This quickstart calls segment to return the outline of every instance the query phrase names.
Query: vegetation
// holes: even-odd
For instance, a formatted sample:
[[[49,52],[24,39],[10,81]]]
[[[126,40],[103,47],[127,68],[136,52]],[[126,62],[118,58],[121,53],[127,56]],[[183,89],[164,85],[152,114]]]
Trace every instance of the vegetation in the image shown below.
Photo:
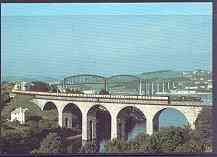
[[[201,112],[199,114],[195,124],[196,130],[197,130],[199,135],[201,138],[202,142],[206,144],[207,149],[212,149],[212,139],[213,135],[212,120],[212,112],[211,108],[203,108]]]
[[[57,133],[49,133],[46,137],[40,144],[40,147],[38,149],[34,149],[32,152],[32,154],[50,154],[63,153],[63,142],[60,136],[57,135]]]
[[[2,119],[10,119],[10,115],[11,111],[12,111],[17,108],[20,107],[24,108],[28,108],[28,115],[34,116],[39,115],[37,116],[41,116],[41,112],[42,113],[40,109],[36,104],[32,102],[32,98],[33,98],[32,96],[18,95],[16,96],[11,100],[9,101],[7,106],[2,109]]]
[[[95,141],[91,142],[92,141],[85,143],[86,144],[82,146],[80,150],[80,153],[96,153],[97,151],[97,146]]]
[[[10,154],[25,153],[29,153],[29,151],[35,147],[36,147],[40,140],[39,136],[36,134],[35,130],[27,125],[21,125],[17,122],[8,122],[10,121],[3,123],[3,125],[1,129],[2,135],[1,134],[2,148],[2,153]]]
[[[104,89],[103,89],[101,90],[100,90],[99,94],[102,95],[108,95],[110,93]]]
[[[155,152],[153,153],[184,152],[204,152],[206,149],[206,145],[202,141],[197,131],[193,131],[188,127],[183,128],[179,127],[171,127],[167,128],[162,128],[160,131],[156,132],[152,135],[151,136],[144,134],[137,136],[137,138],[132,141],[128,141],[128,142],[117,139],[115,139],[107,144],[105,147],[106,147],[106,152],[113,153],[124,153],[128,152],[141,153]]]

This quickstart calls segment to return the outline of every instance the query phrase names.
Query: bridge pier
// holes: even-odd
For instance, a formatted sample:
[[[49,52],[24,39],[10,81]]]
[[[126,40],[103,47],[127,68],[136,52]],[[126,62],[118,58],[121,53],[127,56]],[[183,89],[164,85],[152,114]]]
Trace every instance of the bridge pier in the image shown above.
[[[152,135],[153,133],[153,123],[152,118],[147,118],[146,121],[146,132],[148,135]]]
[[[73,124],[72,118],[72,114],[70,113],[62,113],[62,118],[63,116],[62,120],[63,122],[62,123],[63,127],[68,128],[72,128]]]
[[[117,119],[116,115],[111,115],[111,140],[117,138]]]
[[[63,125],[63,116],[62,112],[59,112],[58,115],[58,124],[62,129]]]
[[[87,136],[87,113],[82,113],[82,145],[85,145],[88,139]]]
[[[138,109],[143,113],[146,120],[146,133],[150,135],[154,132],[155,128],[158,128],[159,122],[154,121],[154,116],[159,117],[158,113],[168,108],[172,108],[181,112],[186,118],[190,125],[192,129],[195,129],[195,122],[199,113],[202,109],[204,105],[202,107],[199,102],[187,102],[171,101],[170,103],[168,97],[162,97],[162,99],[158,99],[161,97],[156,97],[150,98],[152,97],[138,96],[139,97],[131,96],[119,96],[93,95],[91,96],[87,95],[77,95],[65,94],[60,93],[57,95],[54,93],[43,93],[47,95],[42,95],[42,93],[36,93],[33,103],[34,102],[40,107],[42,111],[46,108],[44,107],[53,103],[56,107],[58,111],[58,123],[60,127],[63,127],[64,121],[63,110],[69,103],[73,104],[79,108],[81,112],[82,116],[82,126],[81,124],[82,132],[82,142],[83,146],[89,139],[88,128],[88,113],[92,107],[97,106],[95,105],[101,106],[99,109],[104,107],[108,112],[111,116],[110,118],[111,124],[111,128],[109,128],[109,132],[111,129],[111,140],[118,137],[118,129],[119,125],[118,120],[118,116],[122,109],[129,107],[134,107]],[[75,110],[75,108],[71,108],[74,112],[72,113],[77,113],[78,110]],[[163,90],[165,90],[165,82],[163,82]],[[145,88],[147,89],[148,85],[146,80]],[[107,119],[101,123],[108,123]],[[146,90],[146,94],[151,92],[148,90]],[[105,134],[108,135],[107,131]]]

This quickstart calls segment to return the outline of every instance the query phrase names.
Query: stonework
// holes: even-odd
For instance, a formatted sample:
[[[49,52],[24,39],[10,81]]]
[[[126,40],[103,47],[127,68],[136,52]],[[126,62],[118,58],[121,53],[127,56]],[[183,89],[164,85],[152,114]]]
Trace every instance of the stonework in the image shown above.
[[[55,100],[39,99],[35,99],[35,101],[42,110],[47,102],[53,102],[56,106],[58,110],[59,116],[58,114],[59,120],[59,126],[63,127],[63,116],[62,111],[67,104],[72,103],[76,105],[80,110],[82,113],[82,140],[85,141],[90,140],[88,139],[93,139],[96,137],[95,132],[95,120],[92,120],[92,138],[90,136],[90,128],[89,124],[90,122],[90,118],[87,118],[87,114],[90,109],[94,106],[96,105],[100,105],[106,108],[110,114],[111,116],[111,139],[116,138],[117,138],[118,135],[117,118],[118,113],[123,109],[130,106],[134,107],[140,110],[144,115],[146,119],[146,133],[151,135],[153,133],[154,129],[156,130],[159,126],[159,124],[158,119],[160,114],[159,113],[168,108],[171,108],[179,111],[184,115],[193,130],[195,128],[195,124],[194,123],[198,115],[202,108],[203,107],[195,106],[197,107],[191,106],[187,106],[169,105],[150,105],[132,104],[128,104],[120,103],[122,104],[114,103],[97,103],[93,102],[75,101]],[[121,131],[122,133],[123,135],[123,131]]]
[[[199,113],[203,107],[200,102],[172,102],[168,101],[168,97],[158,97],[136,96],[128,96],[94,95],[71,94],[59,93],[60,94],[52,93],[47,93],[40,92],[36,93],[32,93],[36,95],[32,102],[37,104],[43,112],[45,106],[48,102],[52,102],[56,107],[58,111],[58,123],[60,127],[64,127],[66,123],[65,120],[66,116],[63,112],[64,108],[69,104],[76,105],[79,109],[82,116],[82,121],[81,125],[82,129],[82,138],[83,144],[90,139],[95,139],[96,135],[96,120],[92,117],[88,116],[89,111],[96,106],[100,106],[106,109],[110,115],[110,119],[111,127],[110,126],[111,139],[117,138],[119,134],[124,134],[123,131],[124,127],[118,127],[118,117],[119,112],[127,107],[131,107],[135,108],[144,114],[145,120],[146,125],[145,132],[150,135],[159,128],[159,116],[162,111],[169,108],[174,109],[182,113],[185,117],[190,125],[191,129],[195,129],[195,122]],[[67,120],[67,127],[71,126],[71,121]]]

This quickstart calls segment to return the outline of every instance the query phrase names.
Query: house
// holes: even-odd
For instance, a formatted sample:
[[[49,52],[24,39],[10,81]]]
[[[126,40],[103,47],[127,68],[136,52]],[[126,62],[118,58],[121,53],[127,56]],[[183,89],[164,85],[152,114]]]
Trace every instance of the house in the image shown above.
[[[17,108],[11,112],[11,121],[16,121],[16,120],[20,122],[20,124],[24,124],[25,122],[25,112],[29,109],[20,107],[18,108]]]
[[[13,90],[20,90],[25,91],[27,88],[27,82],[23,81],[19,81],[17,82],[16,82],[13,88]]]

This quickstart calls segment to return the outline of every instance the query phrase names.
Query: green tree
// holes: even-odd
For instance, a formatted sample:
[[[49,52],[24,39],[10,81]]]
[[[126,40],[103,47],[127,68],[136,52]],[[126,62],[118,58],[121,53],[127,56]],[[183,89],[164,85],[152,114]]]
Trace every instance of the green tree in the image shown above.
[[[37,143],[32,141],[36,139],[34,139],[34,130],[28,126],[26,125],[22,125],[16,122],[16,121],[14,122],[5,122],[2,129],[2,134],[1,138],[2,144],[1,148],[4,150],[2,151],[9,154],[18,153],[29,153],[31,149],[37,145]]]
[[[198,131],[201,138],[202,142],[209,146],[213,145],[212,144],[212,134],[213,130],[212,125],[212,111],[211,109],[207,107],[208,108],[203,108],[199,114],[195,124],[196,130]]]
[[[9,93],[2,91],[2,88],[1,90],[1,96],[0,111],[0,138],[1,136],[2,128],[4,121],[5,121],[2,117],[2,112],[3,108],[7,105],[8,102],[10,102],[10,98]],[[0,143],[0,155],[2,151],[3,139],[1,138]]]
[[[183,144],[190,139],[190,134],[189,136],[190,131],[191,131],[189,127],[182,128],[180,127],[170,127],[168,128],[163,128],[158,132],[154,133],[151,137],[150,146],[152,152],[173,152],[176,148],[178,145]]]
[[[138,135],[134,140],[130,141],[124,141],[117,139],[115,139],[105,145],[106,151],[107,152],[117,153],[120,152],[124,153],[128,152],[135,153],[156,152],[154,153],[163,152],[167,152],[165,153],[172,152],[204,152],[206,147],[202,141],[200,136],[197,130],[191,130],[189,125],[186,126],[182,128],[180,127],[172,127],[162,128],[157,132],[150,136],[145,134]]]
[[[200,134],[198,133],[199,132],[195,130],[191,132],[190,135],[191,138],[187,141],[185,143],[181,144],[180,145],[176,147],[175,152],[205,152],[206,148],[206,146],[204,142],[203,144]]]
[[[149,135],[145,134],[141,134],[137,136],[134,140],[129,142],[130,152],[136,152],[140,153],[149,152],[150,150],[150,139],[151,137]]]
[[[118,139],[113,139],[112,141],[108,142],[105,146],[105,148],[106,152],[113,153],[117,153],[130,151],[130,145],[125,141]]]
[[[102,95],[108,95],[110,93],[104,89],[103,89],[101,90],[100,90],[99,94]]]
[[[46,137],[40,144],[40,147],[38,149],[34,149],[32,152],[32,154],[50,154],[63,153],[63,142],[60,136],[59,137],[57,133],[49,133]]]

